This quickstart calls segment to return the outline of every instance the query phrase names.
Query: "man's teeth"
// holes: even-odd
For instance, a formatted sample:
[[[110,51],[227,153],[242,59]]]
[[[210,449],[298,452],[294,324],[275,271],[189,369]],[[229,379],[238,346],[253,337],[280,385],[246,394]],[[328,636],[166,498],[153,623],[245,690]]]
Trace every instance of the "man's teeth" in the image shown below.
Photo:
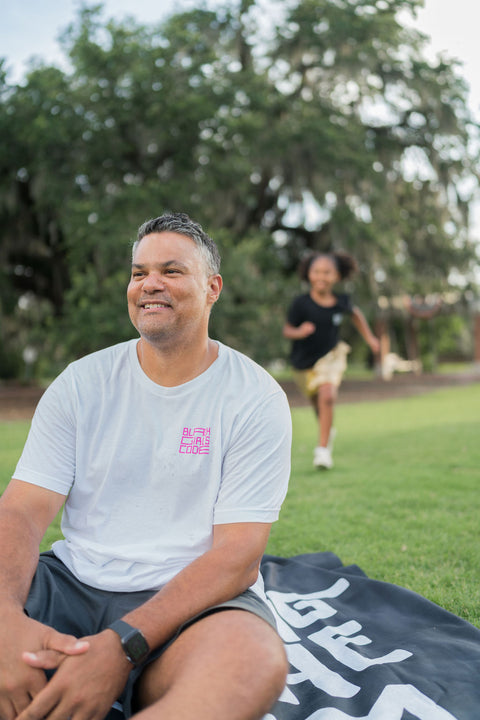
[[[148,303],[144,305],[144,309],[153,309],[166,307],[167,306],[163,303]]]

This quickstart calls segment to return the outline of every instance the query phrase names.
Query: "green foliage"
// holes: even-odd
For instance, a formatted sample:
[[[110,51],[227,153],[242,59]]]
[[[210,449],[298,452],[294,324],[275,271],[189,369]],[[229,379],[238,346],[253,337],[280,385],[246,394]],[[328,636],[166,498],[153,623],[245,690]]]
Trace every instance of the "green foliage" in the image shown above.
[[[6,351],[5,346],[1,344],[0,349],[0,377],[7,380],[13,379],[19,376],[22,363],[21,357],[19,353],[15,353],[10,350]]]
[[[442,359],[457,360],[470,357],[472,356],[472,330],[469,324],[461,316],[451,315],[449,316],[441,316],[435,319],[433,326],[434,339],[430,346],[433,347],[438,358]]]
[[[440,360],[458,361],[471,358],[473,353],[473,333],[469,322],[457,315],[439,315],[429,320],[416,320],[419,356],[422,363],[423,370],[427,372],[434,372]]]
[[[373,5],[369,0],[302,0],[278,2],[278,24],[263,32],[256,3],[232,0],[225,7],[174,13],[156,27],[144,27],[131,20],[104,20],[102,6],[83,7],[61,41],[73,68],[68,72],[37,63],[20,85],[9,85],[5,71],[0,71],[0,242],[2,343],[12,357],[27,344],[36,345],[42,369],[50,358],[59,363],[129,336],[122,295],[130,241],[143,220],[169,210],[190,212],[225,248],[225,291],[213,318],[215,334],[264,361],[284,353],[280,330],[298,261],[308,248],[346,248],[356,256],[362,269],[355,288],[360,304],[373,310],[376,296],[446,291],[459,277],[466,289],[473,286],[474,249],[468,230],[468,204],[477,187],[478,165],[473,149],[479,132],[466,110],[466,88],[455,63],[444,57],[428,63],[423,56],[424,38],[399,23],[400,12],[415,12],[421,0],[388,0]],[[35,316],[18,312],[18,300],[26,295],[39,306]]]
[[[226,233],[219,233],[218,241],[222,256],[222,273],[225,283],[220,299],[213,311],[211,322],[211,335],[265,364],[272,359],[285,356],[286,348],[282,336],[286,303],[289,296],[296,288],[296,281],[285,276],[281,255],[268,234],[256,235],[246,238],[240,244],[234,244]]]

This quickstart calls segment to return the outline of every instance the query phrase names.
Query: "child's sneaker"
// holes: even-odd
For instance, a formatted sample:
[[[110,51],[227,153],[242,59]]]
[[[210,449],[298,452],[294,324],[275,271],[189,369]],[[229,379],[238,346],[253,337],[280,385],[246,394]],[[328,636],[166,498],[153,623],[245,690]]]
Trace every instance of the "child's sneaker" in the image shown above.
[[[314,451],[314,458],[313,463],[316,468],[330,469],[333,467],[333,462],[331,453],[328,447],[316,447]]]

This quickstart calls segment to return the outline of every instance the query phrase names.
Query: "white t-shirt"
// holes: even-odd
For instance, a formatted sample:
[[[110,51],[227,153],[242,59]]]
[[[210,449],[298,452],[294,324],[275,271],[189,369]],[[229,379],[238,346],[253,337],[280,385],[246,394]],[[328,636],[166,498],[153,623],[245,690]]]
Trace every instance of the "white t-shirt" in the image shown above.
[[[149,379],[138,362],[135,339],[86,356],[68,366],[48,388],[37,407],[25,447],[13,477],[67,495],[62,522],[63,539],[53,544],[53,551],[80,580],[93,587],[115,591],[158,590],[184,567],[211,547],[213,524],[247,522],[271,522],[277,519],[287,488],[290,470],[291,418],[286,395],[272,377],[249,358],[218,342],[219,356],[203,374],[177,387],[163,387]],[[253,588],[261,593],[261,577]]]

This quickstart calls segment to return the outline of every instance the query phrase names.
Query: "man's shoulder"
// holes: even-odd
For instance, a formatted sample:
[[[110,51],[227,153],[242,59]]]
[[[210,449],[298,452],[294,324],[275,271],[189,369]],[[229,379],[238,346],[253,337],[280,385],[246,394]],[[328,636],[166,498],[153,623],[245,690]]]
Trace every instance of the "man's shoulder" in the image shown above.
[[[119,363],[122,363],[128,360],[132,345],[137,341],[129,340],[95,351],[75,360],[69,365],[68,369],[75,374],[80,373],[87,373],[104,369],[105,372],[111,372],[112,368]]]
[[[246,392],[249,388],[260,387],[271,392],[276,391],[283,392],[282,388],[270,373],[262,366],[244,353],[229,346],[219,343],[220,347],[220,353],[223,358],[223,364],[228,370],[242,385]]]

